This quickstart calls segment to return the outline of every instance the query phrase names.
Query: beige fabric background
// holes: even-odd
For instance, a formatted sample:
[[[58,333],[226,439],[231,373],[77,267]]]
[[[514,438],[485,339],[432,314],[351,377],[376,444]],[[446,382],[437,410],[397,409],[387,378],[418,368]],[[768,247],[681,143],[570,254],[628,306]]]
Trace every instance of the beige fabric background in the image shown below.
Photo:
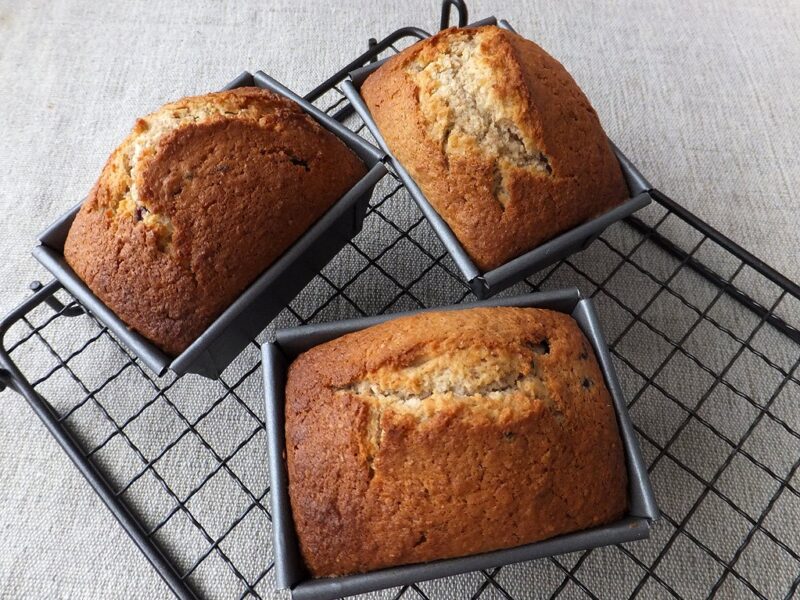
[[[112,147],[127,133],[135,117],[168,99],[218,88],[243,69],[263,69],[302,94],[364,48],[367,36],[380,36],[409,23],[433,30],[438,22],[437,0],[314,2],[309,0],[153,2],[60,1],[55,2],[0,0],[0,256],[0,311],[5,312],[25,296],[29,280],[48,277],[29,255],[36,233],[88,191]],[[800,200],[800,1],[726,2],[656,0],[607,3],[469,1],[472,17],[497,14],[510,20],[521,33],[538,41],[566,65],[593,101],[611,138],[635,161],[654,184],[793,279],[800,279],[798,232]],[[0,401],[0,597],[143,598],[167,596],[168,591],[18,395],[4,393]]]

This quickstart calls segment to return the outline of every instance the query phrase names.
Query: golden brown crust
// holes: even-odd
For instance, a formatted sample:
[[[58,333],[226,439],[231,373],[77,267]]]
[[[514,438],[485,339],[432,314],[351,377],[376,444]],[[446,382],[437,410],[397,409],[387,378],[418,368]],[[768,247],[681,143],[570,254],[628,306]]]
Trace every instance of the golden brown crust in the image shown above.
[[[240,88],[176,101],[137,121],[133,131],[110,157],[100,177],[72,225],[63,251],[67,262],[96,295],[127,324],[170,354],[179,354],[265,269],[273,262],[366,172],[363,164],[342,142],[304,113],[298,105],[270,91],[257,88]]]
[[[508,31],[492,26],[473,29],[451,28],[410,47],[388,61],[365,81],[360,91],[389,148],[411,174],[435,209],[447,222],[478,267],[488,271],[622,202],[628,194],[622,173],[592,106],[564,67],[534,43]]]
[[[427,313],[396,319],[328,342],[303,353],[290,366],[286,388],[286,443],[290,501],[302,554],[313,576],[333,576],[511,547],[610,522],[625,514],[627,500],[625,463],[611,399],[591,348],[571,316],[547,310],[512,308],[479,308],[456,311]]]

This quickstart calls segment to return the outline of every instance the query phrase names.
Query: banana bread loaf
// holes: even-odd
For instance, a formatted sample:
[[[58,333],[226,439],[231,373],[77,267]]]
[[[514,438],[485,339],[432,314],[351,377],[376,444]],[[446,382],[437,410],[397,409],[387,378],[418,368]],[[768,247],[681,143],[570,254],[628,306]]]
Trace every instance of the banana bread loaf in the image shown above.
[[[622,202],[628,195],[622,172],[592,106],[565,68],[536,44],[516,34],[493,26],[468,29],[451,28],[415,44],[388,61],[366,79],[360,91],[390,150],[409,172],[434,208],[442,216],[478,267],[488,271]]]
[[[273,92],[255,87],[238,89],[182,99],[138,120],[132,132],[109,158],[100,177],[71,226],[64,249],[65,260],[94,293],[128,325],[171,355],[181,353],[262,271],[270,265],[367,171],[363,164],[337,137],[322,127],[293,102]]]
[[[612,402],[592,349],[572,317],[548,310],[515,308],[476,308],[399,318],[322,344],[299,356],[290,367],[286,386],[285,427],[290,502],[302,556],[313,576],[335,576],[516,546],[613,521],[626,512],[627,474]]]

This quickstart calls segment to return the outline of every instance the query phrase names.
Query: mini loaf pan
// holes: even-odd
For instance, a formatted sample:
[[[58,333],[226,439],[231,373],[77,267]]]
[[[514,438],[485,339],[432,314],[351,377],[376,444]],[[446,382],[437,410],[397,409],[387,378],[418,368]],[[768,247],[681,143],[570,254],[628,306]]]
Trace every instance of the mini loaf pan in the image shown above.
[[[68,231],[80,207],[80,203],[63,215],[38,237],[40,243],[32,252],[33,256],[51,272],[72,295],[105,325],[149,368],[161,376],[169,369],[177,374],[194,373],[215,379],[269,323],[361,229],[374,186],[386,173],[382,152],[264,73],[259,71],[254,75],[244,72],[223,89],[252,86],[269,89],[294,101],[325,128],[339,137],[368,167],[369,171],[310,228],[252,283],[189,347],[176,357],[170,357],[144,337],[132,330],[105,305],[72,270],[64,259],[63,250]]]
[[[262,346],[271,494],[272,523],[277,587],[281,589],[290,588],[293,600],[327,600],[437,578],[570,552],[647,538],[652,523],[659,515],[654,496],[607,345],[602,335],[592,301],[583,297],[575,288],[459,305],[280,330],[276,334],[276,341]],[[625,454],[629,481],[628,486],[629,513],[620,521],[600,527],[568,534],[531,544],[469,556],[390,568],[350,576],[314,579],[308,574],[300,554],[289,501],[285,446],[284,411],[285,403],[284,392],[287,368],[298,355],[315,346],[346,334],[405,315],[434,310],[460,310],[478,306],[506,306],[546,308],[569,314],[575,319],[593,347],[612,398]]]
[[[387,58],[351,72],[349,78],[341,83],[341,88],[355,110],[361,117],[379,145],[387,154],[387,158],[460,270],[463,277],[477,298],[481,299],[489,297],[518,282],[526,277],[586,248],[610,225],[630,215],[649,204],[651,200],[650,191],[652,187],[636,168],[612,142],[611,145],[626,180],[630,196],[627,200],[603,214],[573,228],[494,269],[484,272],[477,267],[443,218],[438,214],[405,168],[392,154],[360,94],[361,86],[368,76],[382,65]],[[506,21],[491,17],[468,26],[496,25],[514,32]]]

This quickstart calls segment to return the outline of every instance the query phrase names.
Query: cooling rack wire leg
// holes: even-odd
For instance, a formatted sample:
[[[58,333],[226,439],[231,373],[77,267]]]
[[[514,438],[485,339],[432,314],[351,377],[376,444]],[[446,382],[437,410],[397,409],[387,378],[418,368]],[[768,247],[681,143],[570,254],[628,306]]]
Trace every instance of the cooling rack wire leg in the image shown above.
[[[63,314],[64,316],[71,317],[77,316],[84,313],[83,309],[77,306],[67,308],[56,297],[52,295],[45,299],[45,303],[56,312]],[[29,284],[29,289],[35,293],[39,291],[43,286],[41,282],[36,279]]]
[[[468,12],[464,0],[443,0],[440,24],[440,29],[442,30],[450,27],[450,19],[451,7],[455,6],[458,13],[458,26],[463,27],[467,25],[468,19]]]

